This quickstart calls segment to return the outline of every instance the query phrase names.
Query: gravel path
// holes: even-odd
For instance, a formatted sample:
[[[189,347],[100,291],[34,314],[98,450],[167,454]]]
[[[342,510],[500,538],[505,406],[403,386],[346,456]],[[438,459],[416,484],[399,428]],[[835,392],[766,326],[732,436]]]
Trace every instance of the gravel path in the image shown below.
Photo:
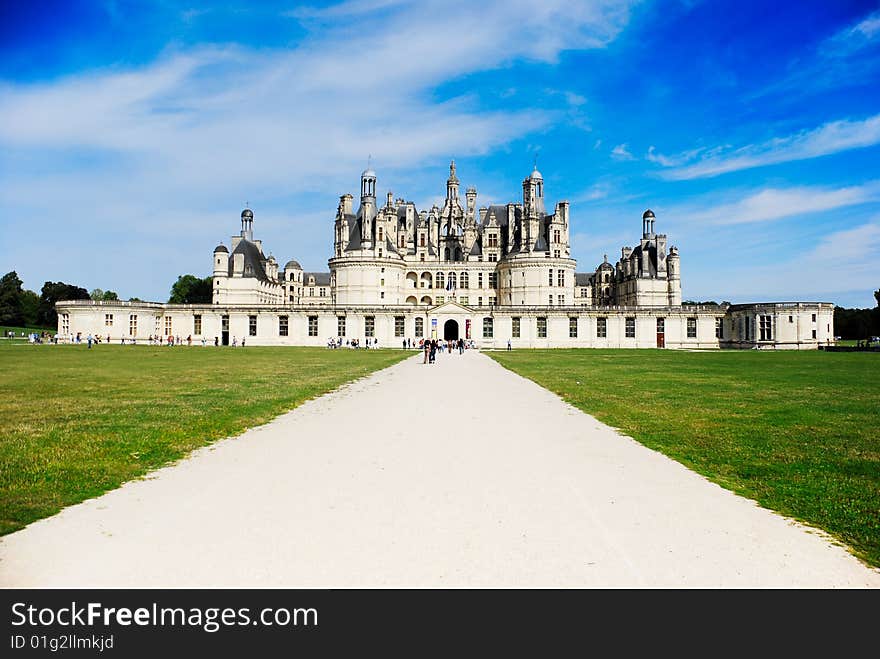
[[[369,587],[879,587],[880,575],[822,536],[720,488],[669,459],[626,438],[533,383],[503,369],[486,356],[473,352],[463,355],[438,355],[437,365],[425,366],[420,355],[306,404],[268,424],[200,450],[181,462],[0,539],[0,586]]]

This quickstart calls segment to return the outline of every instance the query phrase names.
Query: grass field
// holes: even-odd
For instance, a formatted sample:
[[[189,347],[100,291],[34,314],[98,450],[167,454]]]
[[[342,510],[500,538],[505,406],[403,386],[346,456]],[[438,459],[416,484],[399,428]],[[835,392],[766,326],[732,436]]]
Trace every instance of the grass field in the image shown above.
[[[94,496],[187,454],[192,449],[263,423],[288,410],[343,383],[398,362],[409,354],[399,350],[329,350],[322,348],[229,348],[121,346],[52,346],[2,342],[0,350],[0,534],[8,533],[75,503]]]
[[[524,350],[488,353],[499,363],[551,390],[570,403],[650,447],[664,453],[727,488],[758,501],[763,506],[819,527],[851,546],[857,555],[878,567],[880,562],[880,354],[858,353],[721,351],[697,353],[655,350]]]
[[[8,326],[0,325],[0,337],[6,337],[8,331],[14,331],[16,338],[20,337],[22,333],[27,334],[35,332],[41,333],[39,332],[47,331],[53,335],[56,333],[56,329],[52,328],[30,327]]]

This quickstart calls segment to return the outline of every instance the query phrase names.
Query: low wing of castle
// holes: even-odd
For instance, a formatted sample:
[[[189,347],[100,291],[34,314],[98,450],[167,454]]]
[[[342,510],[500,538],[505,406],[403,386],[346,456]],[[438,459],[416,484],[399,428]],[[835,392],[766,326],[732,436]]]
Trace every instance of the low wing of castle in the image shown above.
[[[377,201],[377,174],[369,168],[361,174],[359,203],[355,210],[353,195],[341,195],[333,225],[333,256],[328,260],[329,272],[305,272],[295,259],[281,267],[254,236],[254,213],[248,208],[241,213],[241,229],[228,246],[218,245],[213,252],[213,296],[211,305],[59,302],[59,332],[66,335],[84,331],[134,337],[182,336],[227,344],[247,337],[250,344],[320,345],[332,339],[338,342],[371,339],[387,346],[425,338],[465,338],[485,347],[736,347],[813,348],[832,340],[833,304],[791,302],[712,306],[682,305],[679,249],[668,245],[667,235],[655,232],[657,219],[651,210],[644,211],[639,243],[624,247],[613,265],[606,256],[593,271],[578,273],[570,248],[570,204],[559,200],[549,213],[545,204],[544,178],[536,168],[523,180],[521,201],[479,207],[476,188],[467,187],[462,201],[454,160],[451,164],[443,206],[423,209],[388,192],[381,207]],[[115,304],[120,311],[106,311]]]

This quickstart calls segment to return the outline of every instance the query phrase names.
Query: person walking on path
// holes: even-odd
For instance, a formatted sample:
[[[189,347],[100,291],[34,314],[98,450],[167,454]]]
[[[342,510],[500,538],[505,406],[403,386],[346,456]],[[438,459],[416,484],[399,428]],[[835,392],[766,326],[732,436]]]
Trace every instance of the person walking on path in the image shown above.
[[[424,359],[423,364],[427,364],[429,359],[430,347],[429,341],[425,341],[424,344]]]

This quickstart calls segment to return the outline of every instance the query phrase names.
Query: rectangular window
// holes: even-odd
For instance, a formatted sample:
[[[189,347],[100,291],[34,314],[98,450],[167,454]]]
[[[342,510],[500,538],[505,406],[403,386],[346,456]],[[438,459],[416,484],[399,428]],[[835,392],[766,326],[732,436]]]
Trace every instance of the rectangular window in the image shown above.
[[[132,314],[129,319],[130,323],[129,324],[129,336],[137,336],[137,314]]]
[[[490,306],[495,306],[496,304],[496,297],[494,296],[490,296],[488,300]]]
[[[481,273],[480,271],[478,274],[478,288],[483,288],[483,284],[484,280],[482,271]]]
[[[289,318],[286,314],[278,317],[278,332],[279,336],[288,336],[289,324]]]
[[[816,322],[817,320],[817,316],[814,312],[814,314],[812,314],[812,322]]]
[[[812,331],[812,338],[815,339],[817,338],[817,331],[818,330],[814,329]]]
[[[561,234],[560,230],[554,230],[554,242],[559,243],[561,240]]]
[[[395,316],[395,337],[403,337],[405,332],[404,316]]]
[[[760,315],[759,319],[760,341],[768,341],[772,340],[772,317],[769,315]]]
[[[385,293],[386,292],[382,291],[380,293],[380,299],[384,299],[385,297]]]
[[[490,317],[484,317],[483,320],[483,338],[493,338],[493,319]]]
[[[436,301],[437,304],[441,304],[445,302],[445,296],[437,296]]]
[[[164,319],[165,335],[168,336],[172,335],[172,317],[168,316],[165,316]]]
[[[315,291],[314,287],[310,287],[309,290],[309,296],[313,297],[315,295]]]
[[[423,337],[423,318],[417,317],[415,320],[415,332],[414,330],[415,337],[419,338]]]
[[[491,262],[497,262],[497,254],[493,253],[489,253],[491,254],[488,254],[488,261]]]
[[[512,338],[520,338],[521,334],[521,317],[512,317]]]
[[[537,334],[538,338],[547,338],[547,317],[537,317]]]
[[[105,314],[105,326],[110,327],[114,326],[113,325],[113,314]]]
[[[687,338],[697,338],[697,319],[692,317],[687,319]]]
[[[636,326],[635,317],[627,317],[625,320],[625,338],[635,338],[636,334]]]
[[[570,338],[577,338],[578,334],[578,321],[577,317],[569,317],[569,334]]]
[[[558,295],[557,298],[557,304],[560,306],[564,306],[564,304],[565,300],[564,295]]]
[[[257,315],[249,315],[249,336],[257,336]]]
[[[484,297],[480,296],[478,298],[478,306],[482,306],[483,304],[483,298]]]
[[[193,334],[199,337],[202,333],[202,317],[199,313],[193,316]]]
[[[548,296],[548,305],[552,306],[553,304],[553,296],[552,294]]]
[[[560,287],[564,287],[565,283],[565,274],[564,270],[560,269],[557,272],[557,286]]]
[[[469,303],[469,298],[466,296],[460,298],[460,303],[463,305],[468,305]]]
[[[721,339],[723,338],[723,318],[716,318],[715,333],[716,338]]]
[[[599,338],[607,338],[607,317],[597,317],[596,336]]]
[[[789,323],[793,323],[794,322],[794,318],[793,315],[789,315],[788,317],[788,321]]]
[[[323,297],[326,296],[326,289],[324,288],[320,288],[319,291],[319,296]]]
[[[659,334],[665,334],[665,318],[656,318],[656,332]]]
[[[747,317],[742,319],[742,324],[743,334],[744,340],[748,341],[751,340],[751,319]]]
[[[337,316],[337,334],[340,338],[346,336],[346,316]]]
[[[421,234],[420,237],[420,247],[424,248],[426,246],[425,241],[425,234]]]
[[[65,313],[60,315],[61,323],[61,330],[60,330],[62,334],[69,334],[69,314]]]
[[[553,285],[553,277],[554,271],[551,267],[551,269],[549,269],[548,278],[548,285],[552,287]]]
[[[498,287],[498,272],[489,272],[489,288],[494,289]]]
[[[375,333],[375,316],[365,316],[365,337],[374,337]]]

